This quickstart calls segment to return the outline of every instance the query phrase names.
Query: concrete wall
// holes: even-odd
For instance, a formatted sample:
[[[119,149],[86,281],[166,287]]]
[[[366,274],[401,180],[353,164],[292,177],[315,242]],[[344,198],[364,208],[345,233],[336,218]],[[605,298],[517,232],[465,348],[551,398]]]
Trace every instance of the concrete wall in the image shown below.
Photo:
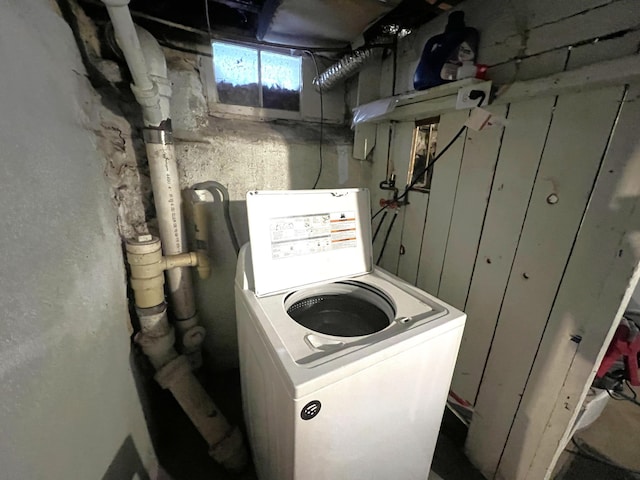
[[[0,64],[2,68],[0,96],[0,200],[3,210],[0,220],[0,307],[2,318],[0,325],[0,462],[2,479],[113,479],[148,478],[143,469],[155,461],[130,364],[130,332],[124,269],[114,210],[104,175],[105,159],[97,150],[93,129],[98,128],[92,115],[98,110],[98,100],[89,84],[70,28],[57,13],[55,3],[44,0],[15,1],[0,0]]]
[[[205,92],[197,66],[197,58],[188,54],[166,50],[173,88],[172,115],[182,187],[187,188],[196,183],[208,180],[214,180],[226,185],[230,192],[231,214],[241,244],[248,241],[245,200],[246,192],[256,189],[310,189],[313,185],[320,165],[320,125],[315,123],[274,121],[262,122],[214,117],[209,116]],[[212,277],[205,281],[197,280],[198,304],[202,322],[209,332],[205,343],[211,366],[222,369],[237,366],[237,348],[233,291],[236,258],[230,242],[220,206],[212,206],[211,213],[213,236]],[[317,188],[365,186],[369,183],[370,163],[356,160],[351,157],[353,134],[346,126],[325,124],[323,128],[322,174]]]

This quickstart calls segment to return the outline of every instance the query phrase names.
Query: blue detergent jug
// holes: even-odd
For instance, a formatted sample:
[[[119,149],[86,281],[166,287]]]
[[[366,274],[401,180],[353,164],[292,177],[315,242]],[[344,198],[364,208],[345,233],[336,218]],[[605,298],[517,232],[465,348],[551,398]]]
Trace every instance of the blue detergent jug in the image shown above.
[[[464,11],[451,12],[444,33],[432,37],[426,43],[414,76],[414,89],[423,90],[439,85],[456,80],[458,69],[462,64],[470,62],[476,63],[479,35],[478,30],[466,26],[464,20]]]

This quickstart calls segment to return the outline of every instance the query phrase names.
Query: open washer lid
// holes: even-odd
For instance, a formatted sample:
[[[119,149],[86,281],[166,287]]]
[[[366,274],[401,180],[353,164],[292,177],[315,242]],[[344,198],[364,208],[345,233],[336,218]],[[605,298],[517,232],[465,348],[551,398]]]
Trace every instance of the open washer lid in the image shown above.
[[[372,271],[372,257],[369,194],[368,189],[337,189],[329,190],[273,191],[252,191],[247,194],[247,207],[255,292],[258,297],[317,283],[366,273]]]

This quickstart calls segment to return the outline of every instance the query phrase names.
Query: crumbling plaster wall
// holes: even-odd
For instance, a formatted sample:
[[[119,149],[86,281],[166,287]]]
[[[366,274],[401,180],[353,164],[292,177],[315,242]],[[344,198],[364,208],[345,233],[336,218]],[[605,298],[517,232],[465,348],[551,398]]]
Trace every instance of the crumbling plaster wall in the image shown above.
[[[3,316],[0,325],[0,461],[2,479],[68,479],[149,478],[144,470],[156,463],[130,363],[130,326],[126,294],[126,280],[115,210],[105,175],[106,159],[97,146],[101,141],[93,132],[102,131],[100,115],[102,102],[89,83],[71,31],[57,10],[57,4],[45,0],[0,0],[0,63],[2,67],[0,98],[0,202],[4,208],[0,220],[0,310]]]
[[[241,244],[248,241],[245,198],[247,192],[256,189],[308,189],[313,186],[320,164],[320,125],[315,123],[274,121],[266,122],[213,117],[208,114],[206,91],[201,80],[197,58],[192,55],[165,49],[173,91],[172,104],[172,118],[182,188],[186,189],[199,182],[213,179],[228,187],[231,202],[230,211]],[[206,281],[196,280],[200,318],[208,333],[205,343],[213,367],[223,369],[235,366],[237,362],[237,349],[233,284],[236,260],[224,221],[220,204],[211,207],[213,253],[212,258],[212,277]],[[370,164],[351,158],[353,135],[347,126],[324,124],[323,129],[322,162],[324,168],[317,188],[355,187],[369,184]]]

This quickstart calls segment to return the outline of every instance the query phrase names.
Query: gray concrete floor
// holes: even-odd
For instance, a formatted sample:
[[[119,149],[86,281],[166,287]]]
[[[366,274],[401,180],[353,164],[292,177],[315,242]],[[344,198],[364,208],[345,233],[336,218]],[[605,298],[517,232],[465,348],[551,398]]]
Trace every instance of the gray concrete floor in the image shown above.
[[[579,452],[575,445],[570,443],[560,460],[556,469],[555,480],[636,480],[640,479],[640,474],[635,474],[623,469],[634,470],[640,473],[640,407],[627,401],[617,401],[610,398],[608,403],[600,417],[588,427],[577,432],[574,437],[588,455]],[[616,468],[588,457],[600,458],[604,462],[612,463],[623,468]],[[634,388],[635,391],[640,398],[640,388]]]

